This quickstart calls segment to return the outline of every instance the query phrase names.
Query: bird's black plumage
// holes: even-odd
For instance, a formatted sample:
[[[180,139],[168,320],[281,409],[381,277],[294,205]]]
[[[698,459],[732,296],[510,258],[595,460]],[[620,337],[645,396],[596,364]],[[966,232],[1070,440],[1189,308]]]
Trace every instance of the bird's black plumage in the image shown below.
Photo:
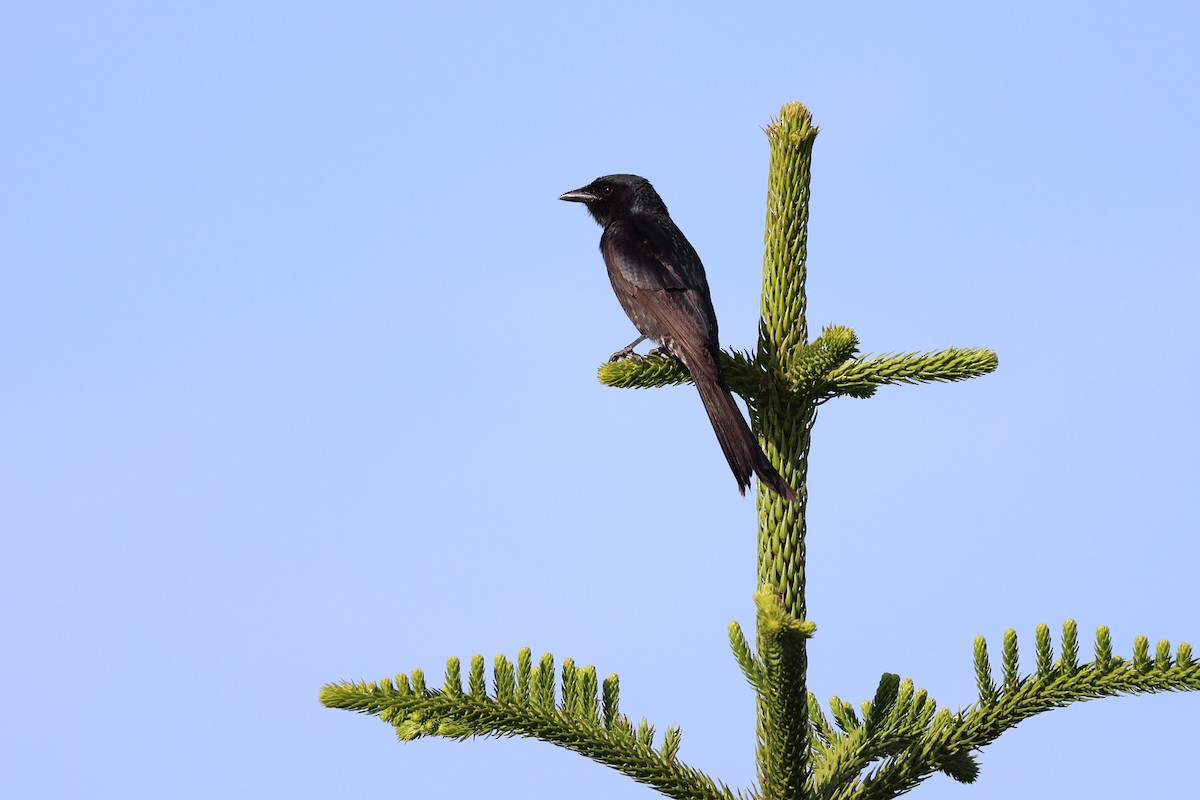
[[[664,203],[649,181],[637,175],[619,174],[601,177],[584,187],[563,194],[559,199],[583,203],[603,229],[600,247],[614,291],[625,312],[643,336],[615,355],[613,359],[629,354],[637,343],[647,338],[660,344],[688,369],[694,381],[722,449],[743,495],[754,472],[762,483],[786,499],[795,500],[795,492],[769,462],[728,389],[718,360],[719,346],[717,322],[703,265],[698,254],[671,218]]]

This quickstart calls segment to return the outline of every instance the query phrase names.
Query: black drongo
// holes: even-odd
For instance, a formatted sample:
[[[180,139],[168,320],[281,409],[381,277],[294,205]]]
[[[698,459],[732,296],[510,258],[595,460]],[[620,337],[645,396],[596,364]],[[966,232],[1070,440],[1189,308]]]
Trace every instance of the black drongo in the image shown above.
[[[796,500],[795,492],[768,460],[728,389],[720,364],[717,322],[703,265],[695,250],[669,216],[667,208],[649,181],[636,175],[618,174],[599,178],[585,187],[562,194],[559,199],[583,203],[603,229],[599,247],[618,301],[642,337],[612,356],[614,360],[631,354],[635,346],[646,338],[658,343],[687,369],[695,384],[725,456],[743,494],[753,472],[758,475],[760,482],[785,499]]]

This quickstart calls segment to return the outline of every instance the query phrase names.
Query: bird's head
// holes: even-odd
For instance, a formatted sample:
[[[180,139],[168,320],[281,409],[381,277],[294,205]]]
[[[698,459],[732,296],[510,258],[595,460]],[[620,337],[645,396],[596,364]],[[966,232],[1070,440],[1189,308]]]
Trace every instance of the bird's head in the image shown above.
[[[600,225],[606,225],[612,221],[640,214],[655,213],[667,215],[667,208],[649,181],[637,175],[625,174],[615,174],[602,177],[581,188],[560,195],[560,200],[584,203],[591,214]]]

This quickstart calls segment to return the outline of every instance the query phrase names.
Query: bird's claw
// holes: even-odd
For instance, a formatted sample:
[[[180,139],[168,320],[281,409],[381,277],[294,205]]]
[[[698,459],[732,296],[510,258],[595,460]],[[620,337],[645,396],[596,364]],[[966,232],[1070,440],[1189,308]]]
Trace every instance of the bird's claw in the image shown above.
[[[646,335],[642,335],[625,347],[611,355],[609,362],[615,362],[628,357],[639,363],[643,361],[643,356],[634,352],[634,348],[647,339]]]
[[[634,351],[632,345],[616,352],[611,355],[609,361],[616,362],[628,358],[636,362],[640,363],[644,361],[644,357]]]

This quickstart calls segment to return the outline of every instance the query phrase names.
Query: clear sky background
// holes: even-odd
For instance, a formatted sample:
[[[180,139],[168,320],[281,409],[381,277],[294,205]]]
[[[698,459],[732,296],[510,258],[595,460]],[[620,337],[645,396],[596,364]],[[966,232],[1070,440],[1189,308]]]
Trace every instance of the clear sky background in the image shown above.
[[[651,798],[655,793],[571,753],[529,740],[397,743],[385,723],[318,705],[321,685],[421,668],[440,676],[446,657],[548,650],[621,675],[623,711],[684,730],[681,758],[736,786],[753,781],[754,699],[727,650],[726,623],[753,624],[754,501],[740,498],[692,388],[624,392],[599,385],[595,367],[636,334],[610,293],[590,218],[556,196],[610,171],[650,177],[706,263],[726,347],[755,344],[768,147],[761,129],[788,100],[807,103],[817,119],[810,246],[810,325],[849,324],[870,353],[986,345],[1001,356],[996,374],[963,384],[894,388],[821,408],[812,451],[809,557],[813,690],[861,702],[886,670],[911,677],[947,707],[973,702],[972,639],[1077,619],[1086,641],[1105,623],[1126,656],[1136,634],[1200,644],[1197,426],[1200,14],[1195,3],[813,4],[600,3],[412,4],[405,3],[6,3],[0,11],[0,612],[3,631],[0,796],[16,798],[410,797]],[[1029,720],[985,751],[974,788],[937,777],[916,791],[919,798],[1145,797],[1194,780],[1200,695],[1101,700]]]

